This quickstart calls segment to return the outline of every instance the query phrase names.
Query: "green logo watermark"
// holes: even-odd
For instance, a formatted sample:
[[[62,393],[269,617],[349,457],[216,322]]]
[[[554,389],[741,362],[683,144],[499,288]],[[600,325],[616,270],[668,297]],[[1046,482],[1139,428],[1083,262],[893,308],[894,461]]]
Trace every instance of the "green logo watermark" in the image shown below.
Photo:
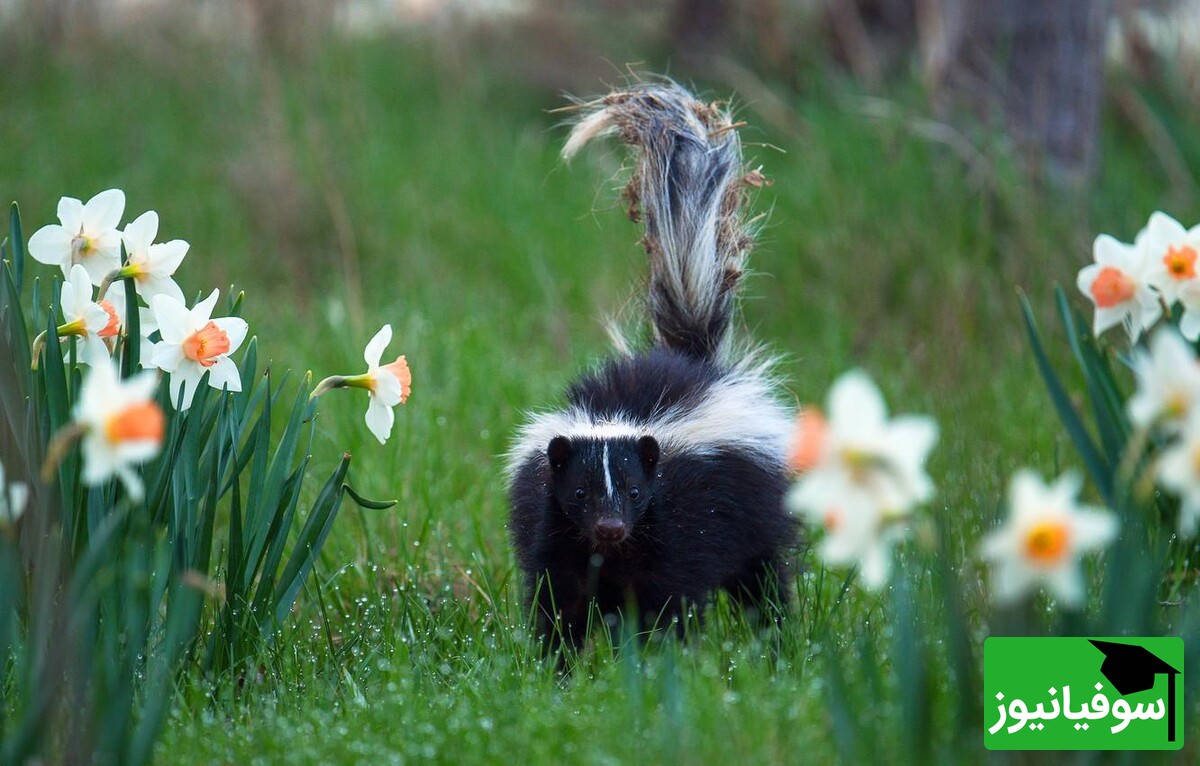
[[[992,637],[985,640],[984,665],[984,745],[990,750],[1175,750],[1183,746],[1183,643],[1181,638],[1054,638]]]

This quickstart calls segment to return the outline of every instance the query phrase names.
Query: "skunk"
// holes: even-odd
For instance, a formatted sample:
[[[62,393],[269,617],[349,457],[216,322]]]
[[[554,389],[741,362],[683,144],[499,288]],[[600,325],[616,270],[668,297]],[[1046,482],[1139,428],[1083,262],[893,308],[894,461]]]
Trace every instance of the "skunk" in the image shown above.
[[[650,349],[634,352],[622,341],[619,355],[568,388],[566,408],[534,416],[518,433],[508,457],[511,535],[537,632],[552,645],[582,643],[593,603],[606,618],[634,606],[644,628],[673,623],[682,631],[686,608],[702,609],[714,591],[722,588],[763,615],[777,616],[789,595],[786,556],[797,540],[796,524],[783,507],[788,478],[786,450],[794,419],[792,408],[782,401],[764,355],[751,348],[737,348],[729,335],[735,298],[752,238],[742,212],[747,186],[762,186],[762,174],[744,169],[736,127],[721,107],[703,103],[676,84],[641,84],[584,104],[562,153],[567,160],[592,139],[612,133],[635,151],[634,171],[626,191],[633,220],[645,223],[644,245],[650,265],[648,312],[654,334]]]

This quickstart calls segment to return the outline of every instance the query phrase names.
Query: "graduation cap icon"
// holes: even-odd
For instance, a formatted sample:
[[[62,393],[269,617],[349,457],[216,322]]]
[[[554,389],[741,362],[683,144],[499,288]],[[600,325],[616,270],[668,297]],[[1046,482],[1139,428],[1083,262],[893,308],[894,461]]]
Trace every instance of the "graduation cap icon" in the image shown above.
[[[1175,742],[1175,676],[1181,672],[1140,645],[1089,639],[1092,644],[1104,654],[1105,658],[1100,668],[1102,674],[1122,696],[1152,689],[1158,674],[1167,674],[1168,681],[1166,698],[1169,742]]]

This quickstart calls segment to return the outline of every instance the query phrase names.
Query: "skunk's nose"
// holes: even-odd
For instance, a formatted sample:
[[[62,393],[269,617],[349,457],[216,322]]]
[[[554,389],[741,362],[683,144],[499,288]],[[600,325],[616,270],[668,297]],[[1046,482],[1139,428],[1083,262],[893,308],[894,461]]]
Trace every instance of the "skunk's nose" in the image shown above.
[[[624,521],[618,518],[604,518],[597,521],[594,528],[594,534],[597,541],[604,543],[618,543],[624,540],[626,536],[626,527]]]

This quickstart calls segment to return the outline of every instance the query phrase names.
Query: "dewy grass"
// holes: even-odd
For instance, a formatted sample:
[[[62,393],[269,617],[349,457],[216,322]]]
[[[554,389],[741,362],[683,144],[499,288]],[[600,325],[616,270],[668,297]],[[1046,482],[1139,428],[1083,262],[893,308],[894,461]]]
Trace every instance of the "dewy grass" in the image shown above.
[[[181,49],[174,65],[150,67],[137,51],[104,58],[104,67],[58,64],[0,79],[4,122],[0,168],[4,197],[19,197],[27,222],[48,220],[63,189],[99,190],[114,185],[156,204],[172,236],[188,236],[195,284],[252,286],[282,302],[247,301],[241,312],[264,342],[257,353],[300,371],[358,370],[362,340],[387,321],[420,378],[385,447],[363,429],[361,399],[324,396],[311,447],[311,473],[329,476],[344,449],[352,453],[356,490],[399,502],[391,511],[344,507],[279,636],[234,673],[188,673],[176,687],[157,754],[158,763],[497,762],[832,762],[840,757],[974,760],[982,745],[977,696],[956,673],[923,690],[904,686],[910,668],[976,664],[986,593],[973,554],[976,541],[1000,519],[1005,477],[1026,463],[1051,474],[1078,463],[1028,354],[1015,287],[1027,289],[1059,370],[1070,353],[1054,342],[1052,282],[1071,284],[1095,229],[1131,236],[1166,184],[1130,137],[1109,131],[1106,169],[1088,201],[1043,200],[1025,189],[976,186],[948,154],[894,124],[865,122],[845,88],[795,105],[807,128],[803,138],[762,135],[753,153],[775,185],[761,192],[756,207],[771,210],[745,293],[744,320],[789,359],[783,370],[798,401],[818,402],[839,372],[856,365],[871,373],[897,411],[929,412],[943,425],[928,467],[938,489],[936,555],[915,544],[897,562],[916,615],[897,615],[886,606],[897,591],[867,594],[805,553],[794,612],[779,638],[756,636],[721,606],[689,640],[609,650],[601,636],[566,683],[536,659],[513,577],[500,458],[524,409],[551,402],[573,371],[604,354],[606,340],[598,318],[633,295],[644,268],[635,233],[601,179],[618,173],[618,155],[581,158],[570,172],[556,161],[563,134],[546,111],[561,100],[492,75],[446,68],[407,40],[384,39],[325,50],[302,67],[282,72],[283,101],[269,108],[253,65],[236,52],[184,67],[198,52]],[[300,235],[270,214],[276,189],[249,183],[240,169],[255,157],[254,177],[288,166],[301,186],[286,202],[314,223]],[[361,276],[362,326],[345,297],[337,225],[353,232]],[[917,621],[933,628],[957,624],[963,641],[914,642],[902,626]],[[934,594],[936,574],[957,586],[964,610]],[[257,138],[271,119],[285,126],[268,153]],[[911,718],[916,693],[932,701],[930,719]],[[1090,208],[1108,214],[1106,227],[1079,224]],[[220,514],[213,545],[228,544],[228,516]],[[300,509],[310,507],[320,489],[317,483],[300,489]],[[878,738],[857,737],[854,720],[878,726]]]

